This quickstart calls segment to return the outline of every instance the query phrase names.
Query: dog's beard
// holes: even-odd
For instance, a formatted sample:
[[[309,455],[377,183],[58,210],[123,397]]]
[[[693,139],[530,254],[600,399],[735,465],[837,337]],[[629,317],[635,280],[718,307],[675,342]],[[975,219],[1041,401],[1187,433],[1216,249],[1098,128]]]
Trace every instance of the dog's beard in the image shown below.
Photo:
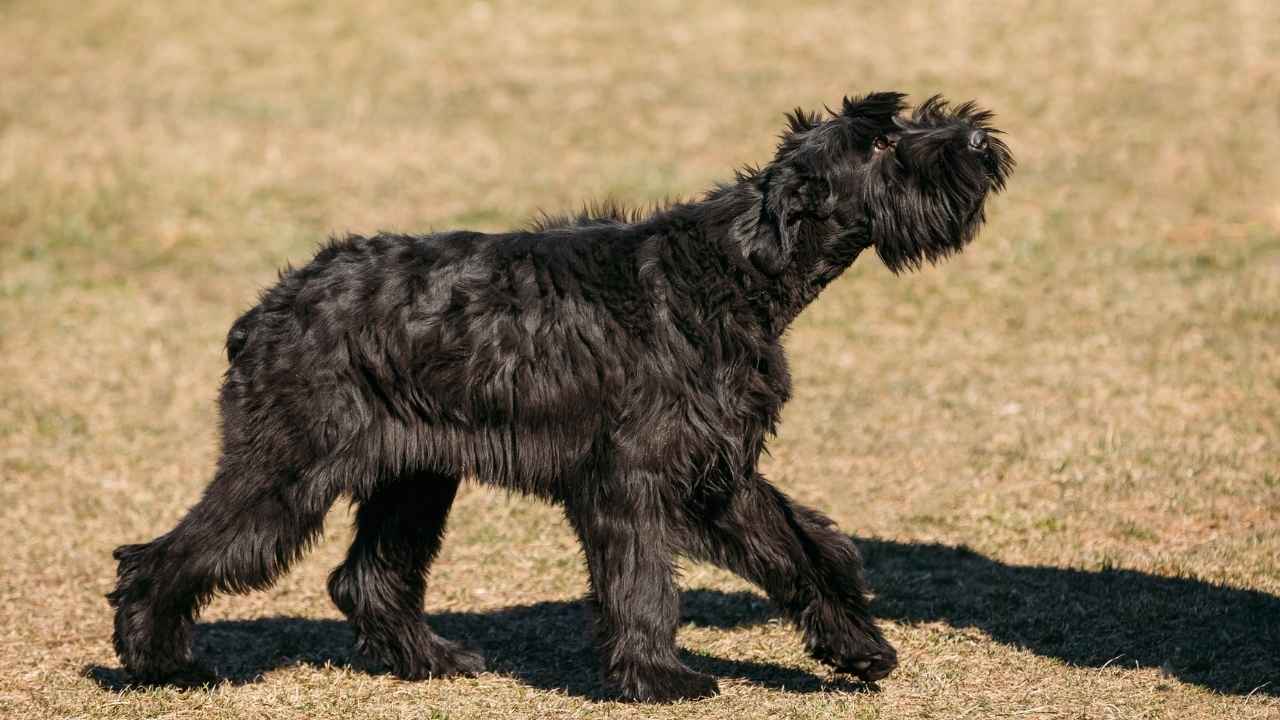
[[[905,270],[917,270],[926,262],[937,263],[960,251],[974,238],[985,219],[984,207],[985,193],[974,196],[939,196],[911,185],[898,190],[877,184],[867,190],[865,200],[869,218],[868,225],[869,239],[879,257],[892,272],[899,273]]]

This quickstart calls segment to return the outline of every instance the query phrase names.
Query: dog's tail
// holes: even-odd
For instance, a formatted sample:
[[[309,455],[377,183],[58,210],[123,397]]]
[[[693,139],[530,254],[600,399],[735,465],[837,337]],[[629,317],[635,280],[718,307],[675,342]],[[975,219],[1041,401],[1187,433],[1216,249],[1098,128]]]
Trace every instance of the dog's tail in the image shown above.
[[[260,306],[256,306],[234,321],[226,339],[226,349],[228,362],[232,363],[248,343],[260,312]]]

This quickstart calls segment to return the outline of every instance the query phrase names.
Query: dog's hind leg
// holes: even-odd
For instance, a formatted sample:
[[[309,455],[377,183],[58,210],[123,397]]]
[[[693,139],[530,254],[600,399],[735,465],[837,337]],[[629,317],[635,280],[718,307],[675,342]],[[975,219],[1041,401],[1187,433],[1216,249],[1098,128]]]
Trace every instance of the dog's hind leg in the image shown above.
[[[483,657],[433,633],[422,614],[428,571],[442,543],[447,518],[460,478],[426,472],[406,475],[378,486],[367,499],[358,499],[355,537],[344,563],[331,573],[328,584],[332,599],[354,625],[358,650],[387,665],[397,676],[408,679],[477,673],[483,670]]]
[[[589,572],[597,642],[606,680],[618,686],[626,698],[646,702],[664,702],[710,696],[718,692],[717,680],[687,668],[678,658],[675,638],[679,617],[679,596],[675,581],[668,520],[656,496],[643,490],[644,478],[637,478],[634,483],[611,485],[609,499],[566,503],[567,516],[581,538]]]
[[[868,610],[868,590],[863,576],[861,558],[852,540],[822,514],[793,502],[759,475],[745,479],[728,497],[688,512],[689,533],[684,550],[694,557],[709,560],[761,586],[790,619],[802,629],[807,649],[816,659],[870,682],[887,676],[897,665],[896,651],[882,636]]]
[[[191,668],[191,631],[194,617],[215,592],[242,592],[269,587],[317,534],[336,493],[303,474],[282,467],[266,468],[267,461],[249,453],[224,453],[216,475],[201,499],[171,531],[147,544],[127,545],[115,549],[114,556],[119,562],[117,588],[107,596],[116,611],[113,642],[120,659],[134,677],[145,682],[164,681]]]

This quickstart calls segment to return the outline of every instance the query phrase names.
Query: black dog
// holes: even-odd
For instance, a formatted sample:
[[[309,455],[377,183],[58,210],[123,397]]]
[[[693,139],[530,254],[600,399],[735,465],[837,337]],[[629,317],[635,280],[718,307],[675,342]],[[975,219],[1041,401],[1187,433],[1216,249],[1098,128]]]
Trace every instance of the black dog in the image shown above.
[[[492,235],[456,231],[421,237],[383,235],[334,241],[302,269],[289,269],[232,328],[226,342],[230,367],[221,390],[222,456],[205,495],[171,531],[149,543],[119,547],[114,643],[124,666],[142,681],[164,679],[189,666],[192,617],[213,594],[267,588],[317,535],[331,503],[344,494],[358,504],[356,536],[345,561],[329,578],[329,593],[356,629],[359,648],[407,679],[481,671],[482,657],[436,635],[421,616],[427,572],[439,548],[458,484],[465,476],[562,504],[584,548],[604,673],[629,699],[666,700],[710,695],[718,683],[682,665],[674,641],[679,615],[672,558],[679,553],[717,563],[760,585],[801,630],[813,657],[870,682],[896,667],[896,653],[871,619],[858,550],[823,514],[794,504],[757,473],[757,461],[791,391],[781,338],[791,320],[868,247],[896,273],[963,249],[982,224],[987,194],[1002,189],[1014,163],[983,110],[932,99],[905,116],[902,94],[878,93],[850,100],[828,117],[795,111],[773,161],[712,190],[701,200],[637,215],[616,209],[539,222],[531,231]]]

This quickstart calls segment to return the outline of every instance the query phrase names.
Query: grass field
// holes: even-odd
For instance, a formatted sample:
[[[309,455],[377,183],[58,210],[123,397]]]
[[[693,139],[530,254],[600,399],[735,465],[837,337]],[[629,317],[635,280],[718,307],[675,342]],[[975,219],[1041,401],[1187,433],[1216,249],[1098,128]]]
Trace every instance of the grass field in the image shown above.
[[[566,3],[531,10],[521,3],[242,3],[22,2],[0,1],[0,603],[0,716],[16,718],[1053,718],[1280,718],[1280,6],[1263,0],[1193,3],[1053,3],[856,4]],[[864,548],[886,632],[902,653],[902,668],[877,689],[842,680],[806,658],[798,639],[750,586],[711,567],[686,564],[682,641],[689,665],[722,676],[723,696],[700,703],[650,707],[616,703],[602,690],[580,621],[585,569],[558,510],[469,485],[460,496],[426,604],[442,633],[483,649],[492,672],[470,679],[408,683],[370,672],[350,655],[351,637],[323,587],[350,534],[345,506],[331,516],[326,540],[269,593],[217,599],[203,615],[196,652],[228,680],[212,689],[127,689],[110,644],[111,547],[166,531],[200,492],[216,459],[216,396],[227,326],[286,261],[302,262],[329,233],[503,227],[605,195],[642,202],[699,192],[740,164],[767,159],[785,109],[833,104],[845,93],[890,88],[980,101],[996,110],[1020,165],[978,243],[947,265],[896,278],[867,256],[800,318],[788,340],[797,389],[765,469],[789,493],[830,513]]]

